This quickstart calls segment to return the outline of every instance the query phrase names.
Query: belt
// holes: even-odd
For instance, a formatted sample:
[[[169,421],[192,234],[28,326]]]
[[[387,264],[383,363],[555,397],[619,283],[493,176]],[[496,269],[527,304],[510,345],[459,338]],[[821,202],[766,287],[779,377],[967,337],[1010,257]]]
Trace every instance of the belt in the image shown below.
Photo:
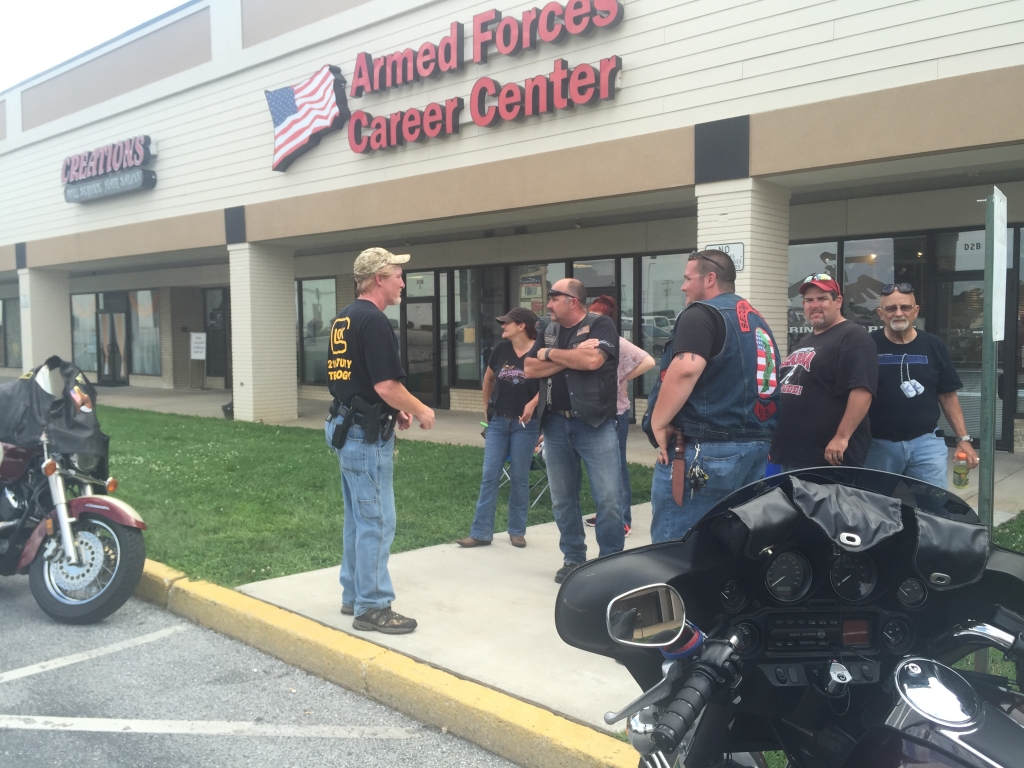
[[[352,424],[359,426],[365,426],[368,418],[366,414],[358,411],[354,411],[352,419]],[[338,409],[338,415],[344,419],[348,414],[351,409],[347,406],[341,404]]]
[[[550,409],[549,412],[555,414],[562,416],[566,418],[573,418],[574,415],[572,411],[566,410]]]

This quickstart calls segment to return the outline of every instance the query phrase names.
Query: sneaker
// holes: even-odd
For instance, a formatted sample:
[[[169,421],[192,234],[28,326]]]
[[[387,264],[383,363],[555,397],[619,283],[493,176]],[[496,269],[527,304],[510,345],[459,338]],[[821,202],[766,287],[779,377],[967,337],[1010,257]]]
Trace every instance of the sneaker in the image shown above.
[[[561,584],[572,572],[581,567],[582,563],[574,563],[566,562],[556,573],[554,580],[557,583]]]
[[[340,611],[342,615],[347,615],[349,616],[354,615],[354,604],[346,604],[342,603]]]
[[[594,515],[584,519],[584,524],[589,527],[595,527],[597,519],[596,515]]]
[[[362,631],[378,631],[385,634],[404,634],[412,632],[417,626],[416,620],[399,615],[389,607],[382,609],[370,610],[355,618],[353,622],[353,628]]]
[[[630,535],[631,531],[631,526],[627,524],[624,524],[624,537],[628,537]]]

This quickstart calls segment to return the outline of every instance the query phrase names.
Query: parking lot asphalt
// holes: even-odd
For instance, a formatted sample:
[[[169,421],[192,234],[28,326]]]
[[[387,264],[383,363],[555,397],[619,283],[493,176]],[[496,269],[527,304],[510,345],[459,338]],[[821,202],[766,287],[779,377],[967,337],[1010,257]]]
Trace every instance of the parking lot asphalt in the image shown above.
[[[238,642],[188,622],[135,598],[98,626],[70,627],[55,623],[39,610],[30,594],[27,577],[0,578],[0,766],[124,766],[310,767],[329,766],[458,766],[497,768],[512,764],[480,748],[290,666]]]

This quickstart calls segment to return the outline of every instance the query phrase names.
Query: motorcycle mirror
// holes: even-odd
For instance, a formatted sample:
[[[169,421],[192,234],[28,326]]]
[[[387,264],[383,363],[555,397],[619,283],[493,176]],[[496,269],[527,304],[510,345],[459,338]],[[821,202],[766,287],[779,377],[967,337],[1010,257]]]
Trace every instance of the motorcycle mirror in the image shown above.
[[[674,645],[682,635],[685,625],[685,608],[682,598],[674,588],[666,584],[654,584],[627,592],[610,601],[607,610],[607,629],[610,636],[615,642],[629,646],[647,648],[662,648]]]

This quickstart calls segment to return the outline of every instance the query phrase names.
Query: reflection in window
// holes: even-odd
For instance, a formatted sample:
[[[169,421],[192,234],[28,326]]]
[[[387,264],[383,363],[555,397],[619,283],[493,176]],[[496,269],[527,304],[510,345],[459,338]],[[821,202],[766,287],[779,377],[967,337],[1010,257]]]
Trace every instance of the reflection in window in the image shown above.
[[[603,259],[597,260],[575,261],[573,265],[573,276],[582,282],[587,289],[588,305],[595,298],[601,295],[607,295],[617,300],[617,287],[615,281],[615,259]]]
[[[301,307],[300,305],[301,338],[302,382],[307,383],[327,384],[327,374],[328,340],[331,322],[337,312],[336,299],[336,281],[332,278],[326,279],[306,280],[300,281]]]
[[[434,297],[434,272],[417,272],[415,273],[407,273],[403,276],[406,284],[406,294],[408,298],[425,297]]]
[[[877,313],[882,285],[893,282],[894,270],[894,250],[892,237],[866,240],[844,242],[844,301],[843,312],[847,319],[857,322],[870,330],[879,327],[880,323]]]
[[[955,233],[942,233],[935,236],[936,256],[939,272],[983,271],[985,264],[985,229]],[[1007,229],[1007,267],[1013,267],[1013,229]]]
[[[161,376],[160,332],[159,325],[159,299],[157,291],[149,290],[128,292],[129,301],[131,308],[131,373],[135,374]]]
[[[518,265],[510,267],[511,302],[513,306],[520,306],[531,310],[540,318],[546,318],[547,292],[555,282],[565,277],[565,263],[544,264]]]
[[[454,310],[456,386],[476,387],[480,381],[480,369],[478,349],[479,295],[480,269],[459,269],[454,271]]]
[[[442,272],[439,287],[438,297],[439,307],[439,330],[440,354],[438,363],[441,386],[440,397],[438,401],[439,406],[443,408],[450,408],[449,361],[449,349],[450,329],[448,307],[448,274]]]
[[[685,297],[681,289],[688,254],[671,254],[643,257],[641,261],[641,285],[642,307],[641,324],[641,346],[659,362],[665,347],[670,345],[675,319],[685,306]],[[644,392],[649,393],[659,373],[659,365],[643,375]],[[623,330],[625,331],[627,315],[623,312]],[[636,317],[631,317],[632,322],[636,323]]]
[[[825,242],[789,246],[788,259],[788,350],[794,349],[800,340],[813,331],[802,312],[802,297],[799,290],[805,278],[811,274],[827,274],[837,278],[837,242]]]
[[[3,325],[5,360],[6,367],[20,368],[22,363],[20,299],[7,299],[2,302]]]
[[[93,372],[97,371],[96,326],[96,294],[86,294],[72,295],[71,299],[72,307],[72,342],[73,362],[83,371]]]

